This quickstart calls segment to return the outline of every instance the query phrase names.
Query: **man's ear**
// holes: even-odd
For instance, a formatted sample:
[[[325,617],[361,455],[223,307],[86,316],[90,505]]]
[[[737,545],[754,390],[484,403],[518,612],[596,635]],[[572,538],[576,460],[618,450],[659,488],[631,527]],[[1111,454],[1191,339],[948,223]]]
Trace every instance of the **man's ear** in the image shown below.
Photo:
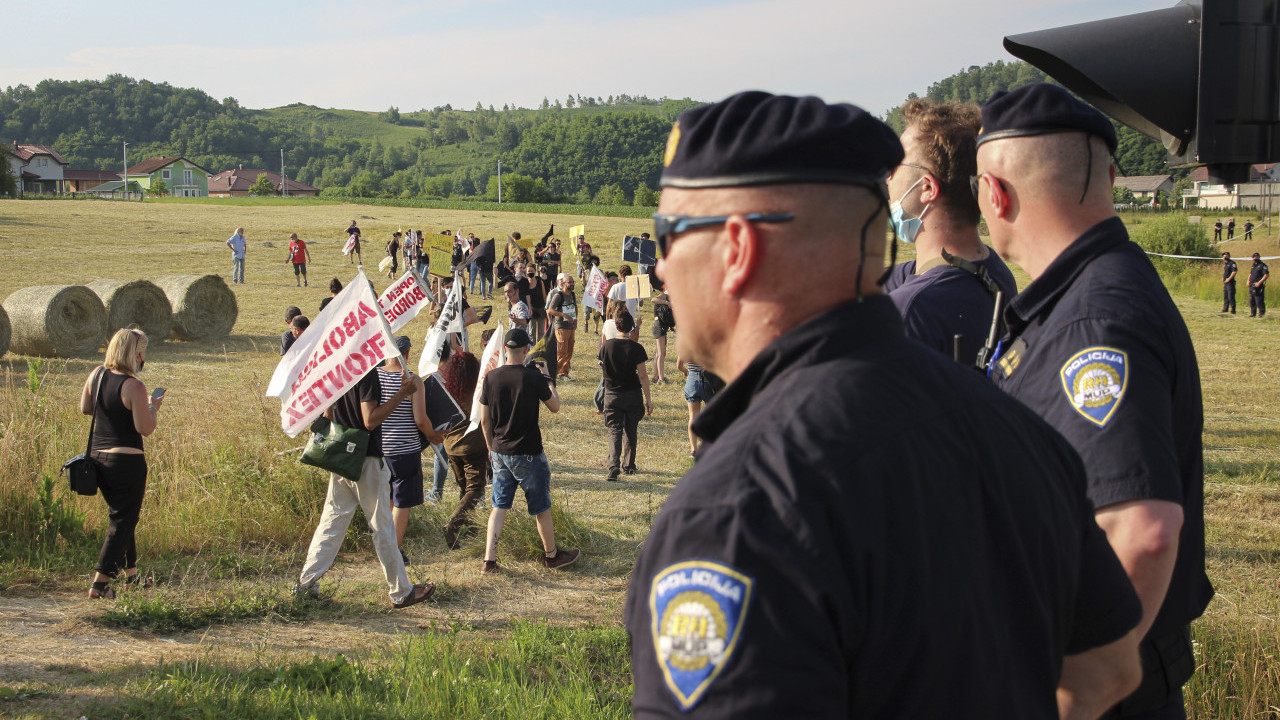
[[[733,214],[726,221],[722,235],[723,239],[720,255],[723,268],[722,281],[722,288],[732,296],[739,296],[746,285],[758,271],[763,257],[762,239],[755,226],[745,219],[742,214]]]
[[[941,186],[937,179],[930,173],[925,173],[922,178],[919,198],[922,205],[928,205],[938,201],[941,194]]]
[[[1004,219],[1010,214],[1012,199],[1006,191],[1003,181],[987,172],[983,177],[983,181],[988,184],[990,203],[995,218]]]

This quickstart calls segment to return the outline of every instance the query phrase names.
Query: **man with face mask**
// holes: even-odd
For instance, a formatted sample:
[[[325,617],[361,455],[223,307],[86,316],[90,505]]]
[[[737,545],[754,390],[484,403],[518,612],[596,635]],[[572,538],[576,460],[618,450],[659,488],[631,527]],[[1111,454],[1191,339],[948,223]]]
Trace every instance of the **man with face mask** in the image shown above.
[[[917,98],[902,107],[907,128],[900,138],[906,155],[888,180],[892,225],[899,239],[916,247],[916,259],[894,266],[884,287],[902,315],[907,335],[944,354],[972,363],[990,332],[995,300],[993,288],[1002,292],[1005,303],[1016,294],[1016,282],[1005,263],[980,240],[978,231],[979,211],[968,185],[969,176],[975,172],[975,141],[981,122],[979,109],[973,104],[937,104]]]
[[[1265,284],[1269,276],[1269,268],[1260,258],[1260,254],[1256,252],[1252,255],[1253,264],[1250,270],[1249,287],[1250,317],[1261,317],[1265,315]]]

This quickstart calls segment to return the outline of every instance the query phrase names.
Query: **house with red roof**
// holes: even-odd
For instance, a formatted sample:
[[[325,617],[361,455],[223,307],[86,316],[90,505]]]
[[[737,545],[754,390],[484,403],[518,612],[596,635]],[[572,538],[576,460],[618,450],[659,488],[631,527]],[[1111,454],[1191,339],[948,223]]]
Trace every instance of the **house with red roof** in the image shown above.
[[[181,156],[166,156],[147,159],[126,169],[124,181],[135,182],[147,192],[160,181],[164,182],[168,195],[178,197],[205,197],[209,195],[208,188],[209,171]]]
[[[289,196],[315,197],[319,195],[319,189],[292,179],[282,179],[279,174],[267,170],[238,168],[221,172],[210,177],[208,183],[208,193],[210,197],[242,197],[250,195],[249,190],[258,180],[261,175],[266,175],[275,189],[277,195],[287,194]]]
[[[21,144],[16,141],[5,147],[11,173],[19,179],[18,186],[19,194],[59,194],[65,191],[64,182],[64,170],[69,163],[58,153],[48,145]]]
[[[120,180],[120,173],[115,171],[78,169],[68,169],[64,170],[65,191],[71,193],[82,193],[101,184]]]

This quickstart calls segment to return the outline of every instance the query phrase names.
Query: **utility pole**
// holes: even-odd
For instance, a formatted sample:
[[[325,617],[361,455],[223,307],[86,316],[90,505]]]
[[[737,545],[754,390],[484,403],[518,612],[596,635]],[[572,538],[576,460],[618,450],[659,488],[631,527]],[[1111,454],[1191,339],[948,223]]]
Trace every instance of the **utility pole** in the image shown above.
[[[501,204],[502,200],[501,170],[501,163],[500,159],[497,163],[498,173],[498,203]]]
[[[129,185],[127,169],[128,168],[127,159],[127,150],[128,142],[123,140],[123,166],[124,190],[126,199],[128,198],[129,190]]]
[[[287,197],[287,179],[285,175],[284,156],[283,149],[280,149],[281,165],[281,195]]]

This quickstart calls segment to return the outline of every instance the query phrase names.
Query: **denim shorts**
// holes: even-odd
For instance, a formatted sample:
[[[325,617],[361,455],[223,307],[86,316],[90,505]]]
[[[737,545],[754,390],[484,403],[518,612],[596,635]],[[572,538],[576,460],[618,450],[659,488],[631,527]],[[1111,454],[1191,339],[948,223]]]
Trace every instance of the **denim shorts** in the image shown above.
[[[708,402],[715,394],[711,384],[700,375],[695,376],[692,372],[687,378],[684,389],[684,395],[686,402]]]
[[[493,475],[492,507],[500,509],[511,509],[517,485],[524,490],[529,515],[536,516],[550,509],[551,501],[549,492],[550,484],[550,469],[545,453],[537,455],[506,455],[491,451],[490,456]]]

